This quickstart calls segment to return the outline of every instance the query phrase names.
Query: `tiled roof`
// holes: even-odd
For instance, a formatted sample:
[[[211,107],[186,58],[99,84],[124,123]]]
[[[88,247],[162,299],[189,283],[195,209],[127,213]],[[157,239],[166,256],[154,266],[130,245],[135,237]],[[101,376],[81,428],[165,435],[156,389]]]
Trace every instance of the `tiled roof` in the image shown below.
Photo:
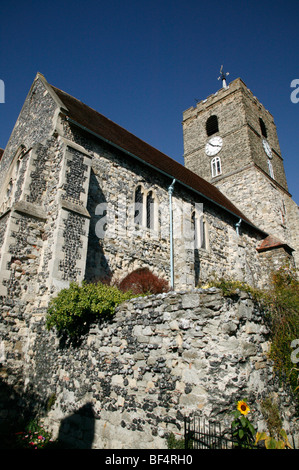
[[[243,213],[227,198],[214,186],[185,167],[165,154],[154,148],[112,121],[72,96],[57,88],[51,85],[51,87],[66,108],[66,114],[68,118],[87,130],[109,143],[121,149],[130,155],[149,165],[192,190],[195,191],[214,203],[228,211],[252,226],[259,231]]]
[[[270,235],[263,239],[262,242],[258,245],[257,250],[257,251],[262,252],[260,251],[265,251],[276,248],[280,248],[281,247],[286,248],[292,251],[295,251],[290,247],[284,242],[283,242],[279,239],[271,235]]]

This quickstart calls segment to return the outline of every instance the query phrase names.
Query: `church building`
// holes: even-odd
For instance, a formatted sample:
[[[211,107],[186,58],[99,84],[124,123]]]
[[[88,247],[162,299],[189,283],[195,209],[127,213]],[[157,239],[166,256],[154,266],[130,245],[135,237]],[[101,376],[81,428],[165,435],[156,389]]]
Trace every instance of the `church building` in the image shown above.
[[[298,208],[289,193],[273,117],[253,95],[241,79],[237,79],[183,113],[184,166],[157,150],[90,107],[49,83],[42,74],[38,73],[27,96],[6,147],[0,154],[0,295],[3,304],[16,305],[27,310],[46,307],[51,295],[75,281],[120,280],[135,270],[144,267],[168,281],[171,288],[176,290],[192,288],[214,277],[233,278],[257,287],[266,287],[271,270],[288,263],[298,266],[299,230]]]

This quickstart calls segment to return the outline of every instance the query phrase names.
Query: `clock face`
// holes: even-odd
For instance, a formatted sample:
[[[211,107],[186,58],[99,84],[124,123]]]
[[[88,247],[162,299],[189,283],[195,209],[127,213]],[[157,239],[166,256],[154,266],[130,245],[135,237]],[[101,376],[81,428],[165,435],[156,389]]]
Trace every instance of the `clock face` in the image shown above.
[[[266,153],[269,158],[272,158],[272,153],[269,143],[268,144],[267,140],[263,139],[263,146]]]
[[[222,138],[219,136],[217,136],[210,138],[205,147],[205,151],[208,156],[213,156],[217,154],[221,149],[223,144]]]

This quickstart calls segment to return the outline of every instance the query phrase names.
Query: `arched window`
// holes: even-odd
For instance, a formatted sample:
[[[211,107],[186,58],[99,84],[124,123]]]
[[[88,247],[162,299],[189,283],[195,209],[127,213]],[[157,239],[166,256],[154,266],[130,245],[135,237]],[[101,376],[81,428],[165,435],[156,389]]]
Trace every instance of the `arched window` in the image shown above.
[[[191,226],[192,234],[194,234],[194,246],[197,247],[198,247],[198,236],[197,223],[195,211],[193,211],[191,217]]]
[[[138,185],[135,191],[134,202],[134,223],[139,226],[146,228],[150,230],[155,230],[157,226],[156,213],[156,202],[154,192],[153,190],[146,191],[142,185]]]
[[[221,162],[220,157],[217,156],[212,159],[211,164],[212,177],[215,177],[221,174]]]
[[[12,194],[13,188],[13,181],[14,180],[10,179],[9,184],[8,182],[6,193],[7,199],[9,199]]]
[[[206,224],[203,214],[200,219],[200,236],[201,238],[200,242],[201,244],[201,248],[205,249],[207,248],[206,235]]]
[[[194,211],[193,210],[191,217],[191,227],[192,233],[194,237],[193,239],[194,247],[193,245],[194,261],[194,278],[195,286],[197,286],[199,281],[200,275],[200,266],[199,245],[199,244],[198,221],[196,216],[196,212]]]
[[[154,203],[153,192],[151,191],[147,194],[146,203],[146,227],[153,230],[154,228]]]
[[[193,237],[194,245],[194,249],[202,248],[203,249],[207,249],[207,228],[204,214],[202,212],[199,216],[195,209],[192,213],[191,218],[191,226]]]
[[[194,273],[195,287],[198,283],[200,278],[200,249],[208,250],[208,237],[207,226],[204,214],[202,213],[198,214],[197,210],[193,210],[191,216],[191,227],[192,239],[194,258]]]
[[[266,138],[267,138],[267,130],[264,122],[260,117],[259,119],[260,127],[262,135]]]
[[[206,122],[206,128],[207,136],[210,136],[217,132],[218,132],[218,119],[216,115],[213,115],[209,117]]]
[[[142,225],[143,219],[143,194],[142,187],[138,186],[135,191],[134,210],[134,223],[137,225]]]

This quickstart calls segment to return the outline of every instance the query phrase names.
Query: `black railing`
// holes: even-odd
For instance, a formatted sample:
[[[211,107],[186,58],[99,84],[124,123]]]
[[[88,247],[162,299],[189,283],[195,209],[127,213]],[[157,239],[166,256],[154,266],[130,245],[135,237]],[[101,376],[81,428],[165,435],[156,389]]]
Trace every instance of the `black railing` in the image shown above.
[[[240,444],[234,439],[233,439],[231,431],[226,430],[222,431],[220,423],[216,422],[208,422],[203,418],[195,414],[193,417],[185,417],[185,430],[184,434],[185,444],[185,449],[232,449],[239,448]],[[257,447],[253,444],[248,446],[253,449]]]
[[[238,449],[242,448],[253,449],[261,449],[265,448],[263,442],[256,444],[253,442],[246,442],[246,444],[239,441],[234,438],[232,433],[232,429],[227,429],[223,431],[219,422],[211,421],[207,421],[201,415],[196,414],[184,418],[184,441],[185,449]],[[290,448],[296,449],[294,436],[291,436],[292,447]]]

